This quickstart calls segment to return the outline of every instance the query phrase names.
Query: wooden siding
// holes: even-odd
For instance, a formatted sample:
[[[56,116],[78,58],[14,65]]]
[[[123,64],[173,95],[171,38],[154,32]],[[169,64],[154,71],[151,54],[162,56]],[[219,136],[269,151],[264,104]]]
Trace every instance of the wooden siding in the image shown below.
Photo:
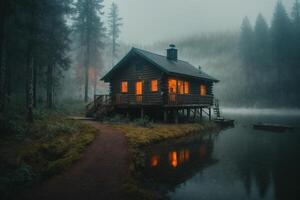
[[[164,76],[162,80],[163,80],[162,84],[163,84],[162,88],[163,88],[165,95],[166,93],[164,100],[164,104],[170,105],[179,104],[192,104],[197,105],[195,104],[204,105],[213,105],[213,83],[211,82],[207,82],[199,80],[193,79],[182,78],[177,76]],[[172,94],[168,94],[168,80],[170,79],[174,79],[184,81],[188,81],[189,83],[189,94],[177,94],[172,96]],[[203,97],[201,96],[200,95],[200,85],[203,84],[207,86],[207,95]],[[173,98],[177,99],[175,103],[171,101]]]
[[[118,105],[164,105],[189,105],[187,104],[196,105],[211,106],[213,103],[213,82],[207,82],[195,79],[183,78],[179,76],[168,76],[154,66],[150,63],[144,60],[137,56],[134,56],[120,67],[115,73],[110,82],[110,94],[112,98],[112,103]],[[184,95],[177,94],[173,97],[168,94],[168,79],[173,79],[185,81],[189,81],[189,94],[182,94]],[[143,85],[143,95],[136,95],[135,90],[135,85],[137,81],[142,81]],[[152,92],[151,90],[151,80],[158,80],[158,92]],[[122,93],[121,91],[121,81],[128,81],[128,93]],[[203,97],[200,94],[200,85],[204,83],[207,87],[207,95]],[[175,98],[175,102],[171,102],[169,98]]]
[[[149,63],[143,60],[138,57],[134,57],[131,61],[124,64],[115,74],[113,78],[110,83],[111,87],[111,94],[114,98],[113,99],[114,102],[120,104],[125,104],[127,103],[131,105],[136,104],[135,85],[137,81],[143,81],[143,88],[142,103],[152,105],[150,104],[157,105],[163,103],[163,97],[161,92],[162,80],[162,72],[153,66]],[[128,93],[121,93],[121,81],[128,81]],[[151,90],[151,80],[158,80],[158,92],[152,92]],[[137,65],[141,65],[138,68]]]

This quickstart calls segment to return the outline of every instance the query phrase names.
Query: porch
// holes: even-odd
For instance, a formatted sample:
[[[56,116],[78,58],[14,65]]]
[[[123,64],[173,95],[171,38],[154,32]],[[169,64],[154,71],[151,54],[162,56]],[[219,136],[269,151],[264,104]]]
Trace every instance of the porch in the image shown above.
[[[214,97],[211,95],[202,96],[198,95],[190,94],[170,94],[166,95],[154,94],[145,94],[141,95],[131,94],[116,94],[114,97],[113,95],[111,99],[112,101],[112,105],[117,105],[115,106],[122,105],[126,105],[130,106],[137,105],[159,105],[167,107],[198,107],[196,106],[208,107],[213,105]]]

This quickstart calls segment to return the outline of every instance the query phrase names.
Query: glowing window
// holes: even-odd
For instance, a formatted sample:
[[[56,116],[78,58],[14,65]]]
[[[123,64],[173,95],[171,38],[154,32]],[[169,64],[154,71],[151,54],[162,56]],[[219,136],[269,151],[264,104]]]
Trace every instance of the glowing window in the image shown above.
[[[168,89],[170,94],[173,94],[177,92],[177,87],[176,80],[172,79],[169,79],[168,82]]]
[[[185,94],[189,94],[189,83],[190,82],[186,81],[184,83],[184,92]]]
[[[200,87],[200,96],[206,96],[207,92],[207,88],[206,85],[201,84]]]
[[[136,81],[136,93],[137,95],[141,95],[142,93],[142,81],[138,81],[137,83]]]
[[[121,81],[121,92],[123,93],[127,93],[128,91],[128,82],[127,81],[123,81],[122,83]]]
[[[157,92],[158,90],[158,81],[156,80],[151,80],[151,91],[153,92]]]
[[[184,85],[183,81],[180,81],[179,79],[178,84],[178,90],[179,94],[184,94]]]

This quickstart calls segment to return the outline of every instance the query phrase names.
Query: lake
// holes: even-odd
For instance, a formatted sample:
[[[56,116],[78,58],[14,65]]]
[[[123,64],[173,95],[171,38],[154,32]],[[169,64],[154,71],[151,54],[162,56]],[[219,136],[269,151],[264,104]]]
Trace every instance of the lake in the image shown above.
[[[257,122],[276,123],[282,123],[296,126],[300,126],[300,115],[289,115],[271,114],[265,113],[261,114],[253,113],[238,114],[238,112],[229,112],[224,115],[236,120],[236,124],[234,128],[223,130],[217,133],[212,133],[202,137],[196,136],[166,142],[154,145],[149,148],[145,151],[145,165],[141,170],[145,183],[158,190],[171,199],[179,200],[208,199],[279,199],[285,199],[292,200],[300,199],[300,131],[298,127],[294,130],[289,132],[278,133],[256,130],[252,129],[252,124]]]

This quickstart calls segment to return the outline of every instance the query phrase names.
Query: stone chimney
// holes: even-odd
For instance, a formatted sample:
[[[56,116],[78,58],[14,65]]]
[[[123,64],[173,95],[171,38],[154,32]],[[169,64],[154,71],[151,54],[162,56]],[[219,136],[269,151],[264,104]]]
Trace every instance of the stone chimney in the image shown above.
[[[175,45],[174,44],[170,44],[168,49],[167,50],[167,58],[168,60],[177,61],[178,57],[178,50],[177,50]]]

